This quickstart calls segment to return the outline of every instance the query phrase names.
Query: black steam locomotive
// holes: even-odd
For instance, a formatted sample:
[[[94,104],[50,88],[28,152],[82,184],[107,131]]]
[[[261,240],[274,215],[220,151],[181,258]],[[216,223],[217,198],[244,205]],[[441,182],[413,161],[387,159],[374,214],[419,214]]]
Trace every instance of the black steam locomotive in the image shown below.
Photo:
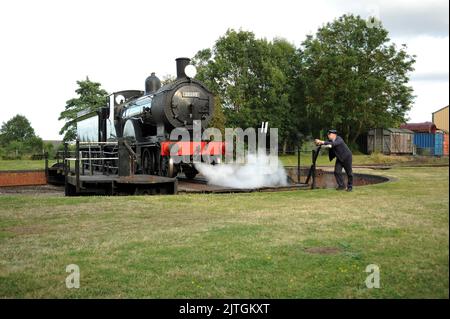
[[[202,154],[206,153],[218,163],[224,152],[224,146],[222,142],[204,141],[194,143],[192,136],[194,121],[201,121],[201,128],[206,128],[213,114],[214,108],[213,94],[199,81],[194,79],[195,69],[188,58],[176,58],[177,76],[175,81],[161,87],[161,82],[153,73],[145,80],[145,91],[131,90],[116,92],[109,96],[108,105],[93,112],[78,113],[77,124],[77,137],[81,144],[91,146],[88,142],[98,142],[103,143],[108,147],[102,154],[113,154],[118,148],[113,142],[109,147],[107,143],[125,139],[135,155],[134,173],[173,177],[182,172],[189,178],[194,178],[197,172],[191,160],[178,162],[173,160],[171,156],[175,153],[191,159],[195,152]],[[174,128],[185,127],[192,137],[189,142],[170,139],[170,133]],[[113,161],[110,166],[113,170],[121,164]],[[88,161],[83,164],[88,166]]]

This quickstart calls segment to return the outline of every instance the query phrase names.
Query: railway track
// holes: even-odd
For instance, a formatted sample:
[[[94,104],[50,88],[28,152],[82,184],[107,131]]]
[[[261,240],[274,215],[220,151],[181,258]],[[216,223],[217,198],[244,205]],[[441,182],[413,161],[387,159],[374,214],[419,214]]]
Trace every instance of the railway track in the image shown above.
[[[307,189],[310,187],[308,185],[300,184],[290,184],[286,186],[263,187],[255,188],[234,188],[208,184],[207,179],[200,175],[193,179],[188,179],[182,176],[178,178],[178,192],[181,193],[237,193],[260,192],[270,192],[292,190],[303,189]]]

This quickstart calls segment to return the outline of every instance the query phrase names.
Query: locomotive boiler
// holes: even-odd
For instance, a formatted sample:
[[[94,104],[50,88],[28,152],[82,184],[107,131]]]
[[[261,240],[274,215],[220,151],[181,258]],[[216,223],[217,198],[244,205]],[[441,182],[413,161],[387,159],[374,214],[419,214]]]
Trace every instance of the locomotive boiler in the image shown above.
[[[176,80],[163,86],[157,76],[153,73],[145,80],[145,91],[135,90],[128,90],[116,92],[110,95],[106,106],[92,112],[86,112],[78,114],[77,123],[77,139],[82,142],[112,142],[125,139],[135,155],[135,162],[134,169],[135,173],[173,177],[182,172],[189,178],[194,178],[197,172],[192,161],[193,154],[206,154],[211,158],[213,163],[218,163],[224,152],[224,144],[219,141],[193,141],[194,121],[201,124],[202,130],[208,126],[214,111],[214,96],[205,85],[194,78],[195,74],[195,69],[188,58],[177,58],[176,63],[177,76]],[[190,135],[190,141],[171,140],[170,133],[177,128],[185,128]],[[182,155],[183,161],[173,161],[173,154]],[[110,146],[108,153],[112,154],[118,146]],[[114,163],[111,167],[118,167],[120,163]]]

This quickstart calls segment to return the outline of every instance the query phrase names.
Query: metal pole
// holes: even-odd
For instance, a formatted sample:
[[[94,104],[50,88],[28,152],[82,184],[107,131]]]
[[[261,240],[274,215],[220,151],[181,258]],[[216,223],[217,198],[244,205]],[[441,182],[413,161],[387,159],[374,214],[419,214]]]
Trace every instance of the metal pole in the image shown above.
[[[90,174],[92,177],[93,173],[92,159],[91,150],[91,146],[89,143],[89,164]]]
[[[297,183],[300,184],[300,173],[301,175],[300,166],[300,143],[298,143],[297,148]]]
[[[81,175],[85,175],[85,164],[84,160],[80,160],[81,168]],[[80,153],[80,159],[84,159],[83,151],[78,152]]]
[[[63,158],[64,180],[65,190],[65,194],[68,194],[68,163],[66,159],[68,154],[68,145],[66,141],[64,144]]]
[[[45,170],[46,180],[48,184],[48,152],[46,152],[44,153],[45,161]]]
[[[312,173],[312,182],[311,189],[315,189],[316,185],[316,162],[315,164],[316,156],[316,152],[319,150],[312,150],[312,160],[313,164],[312,169],[311,175]]]
[[[77,138],[76,143],[76,158],[75,165],[76,183],[76,192],[79,193],[80,187],[80,173],[79,168],[80,162],[79,145],[79,141]]]
[[[104,175],[106,175],[104,174],[109,175],[108,169],[105,166],[105,162],[104,157],[105,159],[104,150],[104,145],[102,144],[100,144],[100,155],[102,159],[101,160],[102,174]]]
[[[67,162],[66,158],[68,157],[68,145],[65,141],[64,146],[63,157],[64,173],[64,174],[67,178],[68,173],[68,169]]]

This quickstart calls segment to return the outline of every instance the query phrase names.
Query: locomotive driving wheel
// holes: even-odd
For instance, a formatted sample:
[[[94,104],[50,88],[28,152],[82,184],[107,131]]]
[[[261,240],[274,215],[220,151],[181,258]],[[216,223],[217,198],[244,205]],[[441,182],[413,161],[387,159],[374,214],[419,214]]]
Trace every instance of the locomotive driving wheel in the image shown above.
[[[171,178],[176,176],[177,174],[176,168],[174,164],[173,159],[167,156],[161,156],[160,162],[161,164],[160,170],[161,174],[161,176],[169,177]]]
[[[144,174],[148,174],[151,175],[155,173],[156,167],[155,160],[155,156],[154,152],[150,151],[149,149],[145,149],[142,156],[142,170]]]

